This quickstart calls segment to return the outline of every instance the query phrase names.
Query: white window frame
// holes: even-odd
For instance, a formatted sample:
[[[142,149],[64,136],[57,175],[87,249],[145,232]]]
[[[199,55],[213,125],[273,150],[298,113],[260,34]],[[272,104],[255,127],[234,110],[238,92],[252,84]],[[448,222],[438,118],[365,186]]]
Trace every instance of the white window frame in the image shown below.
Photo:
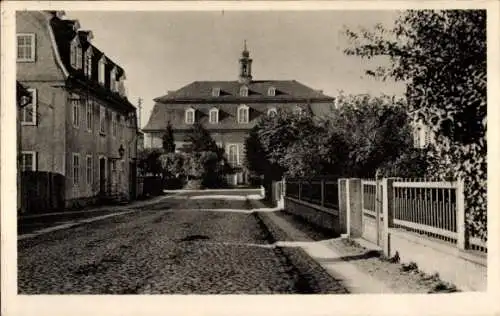
[[[78,153],[72,153],[72,180],[74,185],[79,185],[80,179],[81,164],[80,161],[80,154]],[[78,166],[75,166],[75,161],[79,162],[78,163]],[[77,160],[74,159],[77,158]],[[74,172],[77,171],[77,173]]]
[[[105,83],[105,72],[106,60],[104,54],[99,61],[98,66],[98,80],[99,84],[104,85]]]
[[[276,89],[273,87],[269,87],[268,90],[268,96],[275,96],[276,92]]]
[[[85,75],[89,78],[93,77],[92,76],[92,59],[93,53],[91,45],[87,50],[85,56]]]
[[[20,160],[21,158],[20,167],[21,171],[36,171],[37,163],[37,152],[35,151],[23,151],[22,150]],[[25,162],[24,164],[25,158],[24,160],[25,155],[31,155],[32,159],[32,163],[31,170],[26,170],[25,167]]]
[[[116,67],[113,67],[113,68],[110,73],[110,90],[113,92],[117,91],[116,86]]]
[[[80,114],[81,100],[80,96],[71,96],[70,100],[71,104],[72,114],[72,123],[73,127],[78,128],[79,128],[80,118]]]
[[[31,104],[27,105],[25,105],[21,111],[20,116],[21,125],[30,125],[32,126],[37,125],[37,90],[33,88],[28,88],[27,90],[31,95]],[[30,105],[32,109],[32,120],[30,121],[26,121],[27,114],[28,108]]]
[[[209,110],[209,122],[212,124],[218,124],[219,120],[219,109],[215,108],[213,108]],[[215,113],[215,120],[212,120],[212,114]]]
[[[227,146],[227,153],[228,161],[231,165],[235,166],[239,166],[240,165],[239,148],[239,144],[237,143],[228,143]],[[235,147],[236,153],[236,162],[231,161],[231,148],[234,147]]]
[[[93,104],[94,104],[93,100],[90,98],[89,97],[86,101],[86,128],[88,132],[92,133],[93,129],[93,112],[94,108]]]
[[[247,97],[249,92],[249,91],[248,87],[244,86],[243,86],[241,87],[240,88],[240,96],[242,96]]]
[[[17,33],[16,36],[16,50],[17,48],[16,56],[17,62],[35,62],[36,58],[36,35],[33,33]],[[30,38],[31,42],[29,46],[31,50],[31,56],[23,56],[21,59],[19,56],[19,38],[21,37]],[[23,47],[28,47],[28,45],[23,45]]]
[[[72,67],[78,70],[82,68],[82,63],[83,59],[82,52],[82,47],[78,39],[78,36],[75,36],[75,39],[71,42],[70,55],[70,63]]]
[[[269,116],[273,116],[272,115],[273,112],[275,117],[277,114],[277,109],[275,108],[269,108],[267,112],[268,117]]]
[[[99,133],[103,135],[106,135],[106,109],[104,106],[100,105],[99,120]]]
[[[185,123],[190,125],[194,124],[196,120],[195,117],[195,110],[191,108],[187,109],[186,108],[185,115]],[[189,113],[192,113],[192,123],[189,119]]]
[[[240,105],[237,109],[237,120],[239,124],[248,124],[249,122],[249,107],[246,105]],[[246,120],[242,120],[242,118],[240,114],[241,110],[246,110],[246,117],[245,115]]]
[[[220,88],[213,88],[212,91],[212,96],[215,97],[219,97],[220,95]]]
[[[117,136],[118,130],[116,114],[117,113],[111,112],[112,129],[112,136],[115,138]]]
[[[89,185],[93,183],[93,159],[92,155],[87,155],[86,158],[86,174],[85,172],[86,183]],[[90,165],[89,163],[90,160]]]

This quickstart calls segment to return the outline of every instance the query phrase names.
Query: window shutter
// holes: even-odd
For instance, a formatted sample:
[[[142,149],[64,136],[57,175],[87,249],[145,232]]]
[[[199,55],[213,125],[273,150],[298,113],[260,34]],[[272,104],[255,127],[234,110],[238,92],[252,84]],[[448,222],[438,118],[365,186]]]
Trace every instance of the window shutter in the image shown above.
[[[32,113],[33,121],[34,125],[37,125],[37,116],[38,111],[37,106],[37,89],[32,89]]]

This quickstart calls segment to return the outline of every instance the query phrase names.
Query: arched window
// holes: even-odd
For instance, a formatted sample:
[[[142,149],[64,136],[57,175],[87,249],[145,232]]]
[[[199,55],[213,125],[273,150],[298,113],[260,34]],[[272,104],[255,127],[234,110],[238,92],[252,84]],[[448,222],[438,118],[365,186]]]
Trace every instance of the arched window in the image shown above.
[[[102,85],[104,85],[105,81],[105,68],[106,60],[104,54],[103,57],[99,60],[98,75],[99,83]]]
[[[92,76],[92,56],[93,52],[92,51],[92,47],[89,47],[86,52],[85,57],[85,65],[84,69],[85,71],[85,75],[89,78],[93,77]]]
[[[249,121],[249,107],[245,105],[240,105],[242,106],[238,107],[237,117],[238,123],[242,124],[250,122]]]
[[[189,109],[187,109],[185,113],[185,120],[186,124],[194,124],[195,120],[195,110],[191,108]]]
[[[82,68],[82,63],[83,59],[82,54],[82,48],[78,39],[78,37],[75,37],[71,44],[70,61],[71,66],[75,69],[77,69],[77,70]]]
[[[273,117],[277,115],[277,109],[275,108],[270,108],[269,110],[268,108],[267,114],[268,116]]]
[[[275,96],[276,90],[274,87],[269,87],[268,90],[268,96]]]

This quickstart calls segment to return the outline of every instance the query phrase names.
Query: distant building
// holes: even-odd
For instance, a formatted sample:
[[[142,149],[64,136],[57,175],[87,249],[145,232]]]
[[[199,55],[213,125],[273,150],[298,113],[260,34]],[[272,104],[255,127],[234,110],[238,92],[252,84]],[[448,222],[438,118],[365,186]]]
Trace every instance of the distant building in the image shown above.
[[[253,80],[252,71],[252,60],[245,44],[239,63],[239,79],[232,81],[196,81],[177,90],[155,99],[155,104],[147,124],[143,130],[145,134],[145,147],[156,148],[162,148],[162,136],[169,120],[173,128],[176,148],[180,149],[189,145],[186,141],[186,134],[195,122],[199,122],[207,129],[220,147],[224,148],[230,164],[236,168],[237,172],[229,177],[230,184],[240,184],[248,182],[248,175],[243,166],[245,155],[244,141],[249,131],[263,115],[276,115],[279,110],[300,112],[306,110],[311,110],[312,114],[320,116],[329,111],[334,104],[333,98],[293,80]]]
[[[124,69],[92,44],[92,31],[80,30],[79,21],[63,19],[64,12],[54,11],[18,11],[16,17],[17,43],[17,80],[26,86],[32,97],[32,102],[20,112],[19,120],[21,124],[21,150],[20,169],[24,172],[46,174],[50,179],[53,174],[63,178],[57,190],[64,191],[49,193],[58,195],[65,207],[95,202],[99,197],[106,198],[121,196],[128,199],[134,197],[135,172],[137,141],[137,121],[136,108],[126,99],[124,83],[126,78]],[[49,189],[34,183],[25,183],[29,190],[27,197],[43,200],[44,196],[36,195]]]

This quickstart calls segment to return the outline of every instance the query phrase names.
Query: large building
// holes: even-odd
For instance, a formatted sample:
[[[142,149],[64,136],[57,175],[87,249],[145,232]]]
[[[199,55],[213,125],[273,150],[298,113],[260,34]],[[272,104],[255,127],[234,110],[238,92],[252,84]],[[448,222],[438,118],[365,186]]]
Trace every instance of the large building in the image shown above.
[[[307,108],[315,115],[320,115],[331,108],[335,99],[293,80],[253,80],[252,71],[252,60],[245,44],[239,63],[239,80],[227,81],[196,81],[168,94],[155,99],[155,104],[148,122],[144,129],[145,135],[145,147],[156,148],[162,147],[162,136],[168,123],[172,124],[177,149],[186,145],[186,134],[197,121],[206,128],[220,147],[224,148],[230,163],[239,171],[228,179],[233,185],[247,182],[247,175],[243,166],[245,150],[244,143],[249,131],[263,115],[275,115],[279,110],[292,111],[302,111]]]
[[[23,208],[66,207],[97,201],[100,197],[107,198],[120,196],[127,199],[135,196],[137,124],[136,109],[128,100],[124,89],[125,71],[107,55],[92,44],[92,31],[80,30],[79,21],[66,19],[62,11],[18,11],[16,17],[17,43],[17,80],[30,90],[32,102],[20,111],[18,119],[21,123],[20,138],[20,170],[26,174],[22,183]],[[47,198],[56,202],[47,202]]]

